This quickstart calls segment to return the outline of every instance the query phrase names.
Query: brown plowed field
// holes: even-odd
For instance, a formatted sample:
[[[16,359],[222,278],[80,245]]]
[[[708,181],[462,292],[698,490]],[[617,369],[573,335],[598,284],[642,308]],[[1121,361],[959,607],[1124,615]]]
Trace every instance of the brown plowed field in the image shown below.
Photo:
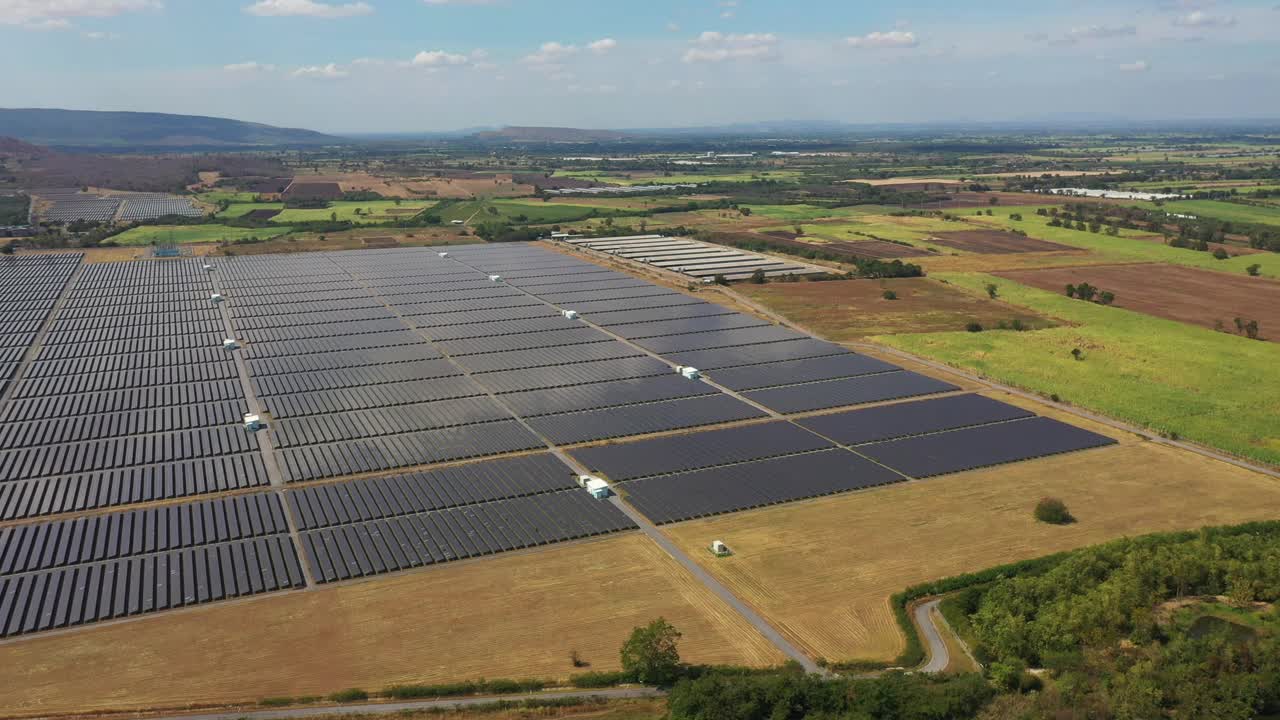
[[[883,241],[866,241],[854,242],[846,241],[808,242],[798,239],[794,233],[783,231],[771,231],[762,233],[770,238],[772,242],[790,247],[809,249],[823,249],[868,258],[903,258],[930,255],[927,251],[909,246]]]
[[[1271,280],[1163,264],[1135,264],[1106,266],[1061,268],[999,272],[999,276],[1053,292],[1065,292],[1065,285],[1085,282],[1116,294],[1115,305],[1154,316],[1211,328],[1220,321],[1227,330],[1235,331],[1234,319],[1257,320],[1264,338],[1280,342],[1280,283]]]
[[[991,230],[976,230],[935,233],[932,237],[940,244],[960,250],[980,254],[1001,254],[1035,252],[1071,251],[1076,249],[1069,246],[1023,236],[1013,233]]]
[[[246,218],[252,220],[264,221],[269,220],[279,214],[282,211],[274,209],[260,209],[251,211],[244,216]]]

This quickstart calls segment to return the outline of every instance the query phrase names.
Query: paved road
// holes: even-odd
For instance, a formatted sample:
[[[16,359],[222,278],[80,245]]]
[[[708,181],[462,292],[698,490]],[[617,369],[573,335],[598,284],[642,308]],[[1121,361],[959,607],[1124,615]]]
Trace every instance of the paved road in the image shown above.
[[[929,661],[918,669],[919,673],[938,673],[943,671],[950,663],[949,653],[946,645],[942,639],[940,630],[935,622],[934,612],[938,607],[941,600],[935,599],[919,605],[914,610],[915,621],[922,639],[927,643]]]
[[[310,707],[306,706],[269,710],[230,711],[199,714],[185,714],[166,716],[146,716],[148,720],[284,720],[321,716],[337,716],[391,714],[407,711],[456,709],[502,701],[513,702],[533,699],[540,700],[552,700],[570,698],[603,698],[612,700],[660,697],[666,694],[660,689],[643,687],[639,688],[615,688],[586,691],[543,692],[511,695],[413,701],[405,702]]]

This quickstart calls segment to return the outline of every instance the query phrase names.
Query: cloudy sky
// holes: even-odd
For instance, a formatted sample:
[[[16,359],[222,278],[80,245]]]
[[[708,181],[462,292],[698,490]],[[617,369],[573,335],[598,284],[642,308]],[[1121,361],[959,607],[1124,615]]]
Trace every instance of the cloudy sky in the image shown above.
[[[981,3],[905,0],[894,3],[838,0],[0,0],[0,47],[6,62],[4,106],[157,111],[223,116],[332,132],[407,132],[515,124],[587,127],[670,127],[788,119],[832,120],[856,123],[1016,120],[1098,115],[1135,119],[1280,117],[1280,0],[985,0]]]

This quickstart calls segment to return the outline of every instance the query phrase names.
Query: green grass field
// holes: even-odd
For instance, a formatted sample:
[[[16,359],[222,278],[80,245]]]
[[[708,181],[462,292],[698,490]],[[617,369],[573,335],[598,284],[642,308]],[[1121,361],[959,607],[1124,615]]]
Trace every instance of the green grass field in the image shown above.
[[[488,221],[500,221],[524,223],[549,223],[572,222],[592,217],[635,215],[638,211],[628,209],[558,203],[545,203],[537,200],[517,199],[497,199],[460,202],[448,204],[441,208],[438,213],[444,221],[469,220],[473,226]]]
[[[279,210],[283,210],[284,206],[283,202],[255,203],[251,202],[233,203],[224,210],[216,214],[216,217],[223,218],[237,218],[242,217],[256,210],[270,209]]]
[[[884,210],[879,206],[867,206],[832,208],[822,207],[804,204],[794,205],[756,205],[742,206],[749,208],[753,216],[758,216],[788,222],[805,222],[822,219],[854,216],[871,214]]]
[[[1223,201],[1205,200],[1181,200],[1173,202],[1165,202],[1162,208],[1170,213],[1189,214],[1234,222],[1275,225],[1280,227],[1280,208],[1260,207]],[[1139,203],[1139,207],[1150,208],[1154,206],[1150,203]]]
[[[254,228],[239,228],[220,225],[179,225],[177,226],[146,226],[134,228],[109,239],[119,244],[135,246],[150,245],[154,243],[169,243],[182,244],[197,243],[232,242],[252,237],[263,238],[277,237],[291,232],[292,228],[288,227]]]
[[[196,196],[201,201],[212,204],[216,204],[220,202],[225,201],[232,203],[252,203],[257,196],[255,193],[229,190],[214,190],[206,192],[200,193]]]
[[[1055,393],[1067,402],[1129,422],[1268,463],[1280,465],[1280,384],[1273,381],[1276,367],[1280,367],[1280,344],[1253,340],[1116,308],[1086,303],[981,273],[934,274],[935,278],[976,294],[983,294],[986,282],[997,284],[1002,301],[1065,320],[1067,325],[1033,332],[991,331],[979,333],[955,332],[877,337],[877,341],[981,374],[992,379],[1048,395]],[[1071,350],[1081,348],[1083,360],[1074,360]]]
[[[1029,236],[1092,251],[1105,258],[1117,262],[1160,262],[1232,273],[1244,273],[1248,265],[1259,264],[1261,275],[1280,278],[1280,255],[1271,253],[1241,255],[1223,260],[1216,259],[1210,253],[1168,246],[1159,241],[1135,239],[1151,233],[1121,229],[1119,237],[1047,225],[1048,218],[1034,214],[1038,206],[1025,207],[1006,207],[995,209],[993,217],[973,216],[972,220],[992,227],[1025,230]],[[1009,214],[1021,212],[1024,221],[1010,220]]]
[[[270,221],[274,223],[322,222],[331,220],[348,221],[358,224],[368,224],[390,222],[399,219],[408,219],[421,212],[435,206],[433,202],[406,200],[397,205],[395,201],[382,201],[339,201],[331,202],[329,207],[320,209],[285,209]],[[265,208],[268,204],[263,204],[258,207]]]
[[[801,171],[775,170],[745,171],[728,173],[698,172],[674,173],[668,176],[661,175],[655,176],[640,174],[620,174],[601,171],[569,171],[556,171],[555,176],[583,179],[628,186],[633,185],[695,184],[716,182],[741,183],[766,180],[793,182],[799,179],[802,175]]]

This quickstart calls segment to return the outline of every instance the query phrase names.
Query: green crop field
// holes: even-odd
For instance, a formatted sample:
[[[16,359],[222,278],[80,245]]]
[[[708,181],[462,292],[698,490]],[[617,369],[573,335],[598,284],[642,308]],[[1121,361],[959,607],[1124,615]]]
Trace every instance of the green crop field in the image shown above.
[[[999,331],[880,336],[878,341],[1042,394],[1059,394],[1063,400],[1119,419],[1269,463],[1280,463],[1280,384],[1270,381],[1280,363],[1280,344],[1253,340],[1116,308],[1082,302],[981,273],[939,274],[933,276],[967,291],[983,295],[985,283],[996,283],[1002,301],[1068,321],[1063,326],[1030,332]],[[1075,347],[1083,352],[1081,361],[1072,358]]]
[[[412,218],[417,214],[434,206],[433,202],[412,201],[406,200],[398,204],[394,201],[332,201],[327,208],[307,209],[285,209],[270,221],[276,223],[322,222],[331,220],[348,221],[358,224],[372,224]],[[265,208],[267,204],[258,206]]]
[[[805,204],[793,205],[746,205],[742,206],[750,209],[752,214],[771,219],[788,222],[802,222],[832,218],[872,214],[884,210],[878,206],[865,206],[832,208],[822,207]]]
[[[253,211],[266,209],[283,210],[284,206],[282,202],[259,203],[247,202],[237,202],[230,205],[224,210],[216,214],[216,217],[223,218],[236,218],[243,217]]]
[[[1170,213],[1189,214],[1234,222],[1265,224],[1280,226],[1280,209],[1271,207],[1260,207],[1223,201],[1203,200],[1181,200],[1165,203],[1162,208]],[[1140,207],[1151,208],[1151,203],[1142,203]]]
[[[292,228],[286,227],[254,228],[242,228],[219,225],[179,225],[175,226],[145,226],[133,228],[109,239],[121,245],[150,245],[154,243],[172,243],[176,244],[209,243],[228,241],[233,242],[253,237],[264,239],[291,233]]]

